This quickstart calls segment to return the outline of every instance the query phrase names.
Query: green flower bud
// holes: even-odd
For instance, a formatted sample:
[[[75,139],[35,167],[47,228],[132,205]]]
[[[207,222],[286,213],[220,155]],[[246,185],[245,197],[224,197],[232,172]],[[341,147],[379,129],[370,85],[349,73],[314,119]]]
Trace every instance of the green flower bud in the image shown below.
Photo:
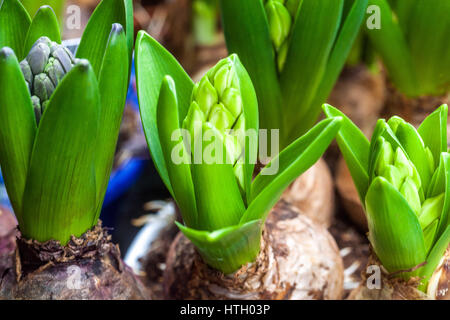
[[[412,162],[408,160],[404,152],[399,148],[397,148],[395,155],[394,164],[399,170],[403,180],[407,177],[411,177],[418,189],[422,188],[421,187],[421,182],[420,177],[415,167]]]
[[[50,99],[51,95],[55,89],[54,85],[50,79],[45,73],[42,73],[35,76],[33,84],[34,92],[35,96],[36,96],[43,102],[48,101],[46,100]]]
[[[236,76],[234,68],[233,69],[231,65],[224,65],[218,69],[214,76],[214,86],[218,93],[220,97],[222,97],[224,92],[227,88],[234,87],[235,85],[235,80]]]
[[[206,122],[218,130],[221,134],[227,156],[227,161],[235,167],[243,152],[243,136],[245,132],[245,120],[243,110],[243,102],[240,90],[239,82],[235,68],[234,63],[229,57],[222,60],[204,76],[198,84],[194,86],[192,97],[192,101],[187,115],[183,122],[183,128],[189,130],[192,139],[191,146],[197,137],[193,136],[196,128],[199,133],[199,128]],[[243,180],[243,176],[239,176],[241,171],[236,169],[236,177],[239,181]],[[196,149],[190,148],[191,152]]]
[[[209,117],[208,122],[209,122],[215,126],[219,131],[225,131],[231,129],[232,126],[236,118],[233,115],[222,103],[219,103],[212,107]]]
[[[383,171],[380,175],[386,179],[398,190],[402,184],[403,182],[403,178],[401,172],[393,165],[388,165],[384,167]]]
[[[382,175],[385,170],[386,166],[393,164],[394,160],[394,152],[390,143],[389,143],[382,137],[380,137],[379,140],[381,144],[380,154],[379,155],[375,166],[376,174]]]
[[[421,211],[421,199],[419,195],[419,191],[414,181],[409,177],[407,177],[402,185],[399,190],[415,213],[419,215]]]
[[[239,117],[242,111],[242,99],[239,90],[238,90],[234,88],[227,88],[224,92],[223,96],[222,97],[222,102],[235,118]]]
[[[405,123],[405,121],[401,118],[397,116],[394,116],[390,118],[387,123],[393,132],[395,134],[399,125]]]
[[[202,125],[206,120],[204,114],[196,102],[192,101],[186,117],[183,122],[183,128],[189,131],[190,135],[190,146],[186,145],[187,150],[194,150],[194,141],[196,141],[197,135],[200,134]]]
[[[203,77],[198,85],[197,83],[195,90],[194,97],[198,105],[207,118],[211,109],[214,105],[218,103],[218,95],[216,90],[207,77]]]
[[[290,14],[287,8],[281,3],[277,1],[268,1],[265,7],[269,24],[269,29],[271,38],[275,48],[277,52],[281,46],[286,39],[289,35],[291,28],[292,23],[292,19]]]
[[[442,212],[443,207],[445,198],[445,193],[444,193],[432,198],[426,199],[423,204],[419,217],[419,222],[423,230],[428,226],[435,220],[439,218]]]
[[[24,60],[20,62],[20,66],[30,92],[33,106],[36,116],[36,121],[38,122],[51,96],[62,79],[72,68],[77,61],[68,49],[46,37],[42,37],[37,40]]]

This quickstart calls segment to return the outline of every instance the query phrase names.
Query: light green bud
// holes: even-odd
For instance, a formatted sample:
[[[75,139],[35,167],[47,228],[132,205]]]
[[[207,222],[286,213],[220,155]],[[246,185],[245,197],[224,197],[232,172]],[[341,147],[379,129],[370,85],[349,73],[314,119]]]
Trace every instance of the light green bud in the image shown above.
[[[185,147],[189,150],[194,150],[194,143],[197,139],[197,135],[201,133],[201,128],[206,119],[204,114],[196,102],[192,101],[186,117],[183,122],[183,128],[189,131],[190,135],[190,141],[191,145]]]
[[[381,144],[380,152],[376,162],[375,169],[377,174],[382,175],[386,167],[387,166],[393,164],[394,160],[394,152],[390,143],[389,143],[382,137],[380,137],[379,140]]]
[[[427,227],[435,220],[440,218],[442,211],[444,203],[445,197],[445,193],[444,193],[432,198],[426,199],[423,204],[419,217],[419,222],[423,230]]]
[[[231,129],[233,124],[235,120],[235,118],[231,112],[221,103],[217,103],[219,104],[214,105],[211,110],[208,121],[209,122],[220,131],[223,131]]]
[[[234,68],[230,65],[224,65],[218,69],[214,76],[214,86],[217,91],[219,96],[222,97],[224,93],[224,92],[227,88],[234,87],[236,88],[236,79],[235,81],[236,76]]]
[[[226,107],[233,115],[235,118],[239,117],[242,112],[242,98],[240,94],[239,90],[238,90],[234,88],[226,88],[224,92],[222,97],[221,98],[222,102]]]
[[[393,165],[387,165],[383,170],[383,171],[380,175],[385,178],[386,178],[398,191],[403,182],[403,178],[402,175],[398,169]]]
[[[218,103],[218,95],[216,90],[207,77],[203,77],[198,85],[196,85],[195,92],[195,96],[194,98],[200,108],[206,117],[208,117],[210,111],[213,106]]]
[[[399,190],[415,213],[419,215],[421,211],[421,201],[417,187],[412,178],[408,177],[407,177],[404,182],[401,186]]]
[[[269,28],[270,36],[277,52],[281,46],[286,39],[289,35],[291,28],[292,23],[292,19],[290,14],[288,10],[282,3],[275,1],[268,1],[265,7],[269,24]]]

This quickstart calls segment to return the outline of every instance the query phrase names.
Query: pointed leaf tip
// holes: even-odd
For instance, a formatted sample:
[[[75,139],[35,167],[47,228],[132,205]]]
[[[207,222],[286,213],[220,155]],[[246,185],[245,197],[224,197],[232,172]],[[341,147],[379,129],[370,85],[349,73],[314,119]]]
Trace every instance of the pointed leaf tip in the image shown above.
[[[0,50],[0,59],[4,59],[5,60],[12,55],[14,55],[14,51],[10,48],[9,47],[5,47]]]

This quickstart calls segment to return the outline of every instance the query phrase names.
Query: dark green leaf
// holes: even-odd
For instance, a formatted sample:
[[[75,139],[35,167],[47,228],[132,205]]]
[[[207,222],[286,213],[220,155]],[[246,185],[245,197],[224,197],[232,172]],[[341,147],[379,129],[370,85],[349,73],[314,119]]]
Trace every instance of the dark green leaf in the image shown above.
[[[348,15],[346,16],[329,58],[326,69],[311,105],[307,114],[302,120],[303,126],[307,128],[311,127],[317,119],[320,113],[320,106],[325,102],[331,91],[345,63],[354,42],[359,32],[361,24],[365,15],[365,11],[367,7],[368,0],[360,0],[355,1]]]
[[[24,47],[22,59],[26,56],[35,42],[41,37],[45,36],[49,38],[49,39],[58,43],[61,43],[61,38],[58,20],[52,8],[48,6],[42,6],[37,12],[33,19],[27,34]]]
[[[3,48],[0,52],[0,144],[0,164],[10,200],[19,223],[22,221],[22,201],[30,159],[36,131],[36,122],[29,93],[17,59],[10,48]]]
[[[426,260],[427,264],[422,268],[420,270],[420,276],[425,277],[425,281],[423,282],[423,286],[422,288],[426,287],[426,283],[427,285],[429,279],[438,266],[443,256],[449,245],[450,241],[450,224],[442,234],[428,255]]]
[[[17,0],[2,0],[0,4],[0,49],[4,47],[10,47],[15,53],[18,58],[22,57],[23,53],[23,47],[28,30],[31,23],[31,18],[21,3]]]
[[[278,80],[277,69],[275,61],[275,57],[269,33],[268,23],[264,8],[262,1],[221,0],[221,9],[225,35],[229,53],[237,53],[240,59],[251,77],[258,98],[260,114],[260,126],[264,129],[277,129],[282,128],[281,115],[282,100]]]
[[[193,82],[186,73],[175,58],[155,40],[143,31],[140,31],[137,37],[136,44],[136,71],[138,95],[143,127],[155,166],[159,173],[167,188],[172,192],[172,188],[167,171],[162,152],[158,132],[156,114],[159,92],[163,79],[166,75],[170,75],[173,79],[176,85],[180,121],[185,118],[189,105],[193,88]]]
[[[389,4],[386,0],[369,0],[369,5],[376,5],[380,10],[381,25],[379,29],[368,29],[367,32],[373,42],[376,49],[383,59],[392,81],[401,91],[408,95],[413,95],[416,89],[416,81],[411,54],[408,47],[407,42],[398,24],[395,20]]]
[[[110,34],[111,28],[114,23],[119,23],[125,28],[127,24],[126,17],[127,12],[126,11],[124,0],[102,0],[93,13],[89,20],[82,37],[76,53],[77,58],[83,58],[89,60],[96,75],[98,77],[100,73],[100,69],[102,65],[106,48]],[[127,33],[127,41],[129,41],[128,37]]]
[[[291,43],[283,70],[280,76],[280,84],[284,101],[283,112],[289,133],[288,144],[304,133],[310,128],[304,126],[302,121],[311,125],[315,122],[305,118],[308,113],[327,66],[328,61],[340,24],[343,7],[343,0],[327,1],[304,0],[295,22],[292,28]],[[289,120],[294,118],[303,120],[300,122]],[[315,107],[320,109],[320,104]]]
[[[120,24],[113,24],[105,53],[99,77],[99,91],[101,100],[100,117],[97,137],[96,158],[96,163],[95,167],[96,173],[97,201],[98,208],[97,219],[100,213],[110,174],[113,165],[114,155],[118,138],[120,126],[124,108],[128,86],[128,53],[125,32]]]
[[[63,245],[67,243],[71,235],[80,236],[94,225],[96,212],[95,157],[96,151],[96,137],[98,130],[100,100],[97,81],[92,69],[87,61],[83,61],[73,68],[63,79],[54,93],[41,119],[34,145],[23,200],[23,222],[20,226],[22,235],[26,238],[30,238],[42,242],[52,239],[59,240]]]

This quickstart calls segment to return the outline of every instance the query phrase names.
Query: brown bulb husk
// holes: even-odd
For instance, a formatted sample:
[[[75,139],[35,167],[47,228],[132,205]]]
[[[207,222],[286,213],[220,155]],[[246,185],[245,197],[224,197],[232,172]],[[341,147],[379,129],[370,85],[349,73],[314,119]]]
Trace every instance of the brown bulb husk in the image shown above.
[[[321,157],[316,163],[293,182],[283,193],[282,199],[290,203],[305,215],[320,225],[326,228],[330,227],[333,221],[335,207],[334,186],[330,170],[324,160]]]
[[[337,164],[336,174],[336,185],[338,193],[341,199],[342,204],[346,212],[352,221],[352,222],[356,224],[361,231],[366,232],[368,229],[367,219],[362,205],[357,190],[345,161],[341,156]]]
[[[72,237],[67,246],[61,246],[59,242],[52,240],[43,243],[33,240],[28,240],[18,236],[13,267],[5,271],[0,282],[0,299],[53,300],[121,300],[148,299],[150,294],[128,267],[121,261],[119,248],[111,242],[111,236],[107,234],[107,230],[99,224],[78,238]]]
[[[343,291],[343,263],[337,246],[334,240],[327,230],[296,210],[293,206],[284,201],[280,201],[268,216],[265,226],[261,243],[261,250],[255,262],[249,263],[231,275],[226,275],[207,266],[196,252],[195,248],[190,241],[180,233],[172,244],[167,258],[164,276],[164,290],[166,299],[324,299],[340,299]]]
[[[13,260],[14,252],[16,246],[15,241],[17,230],[17,222],[14,216],[11,211],[4,207],[0,205],[0,276],[4,273],[6,269],[10,268],[13,264]]]
[[[372,276],[363,271],[361,275],[362,279],[360,286],[353,291],[348,298],[350,300],[428,300],[432,299],[445,300],[450,300],[449,286],[450,282],[450,245],[438,267],[433,274],[429,283],[427,293],[421,291],[417,288],[421,282],[421,278],[417,277],[412,278],[407,281],[388,273],[377,258],[373,252],[370,256],[369,261],[367,266],[374,265],[379,266],[381,271],[380,288],[368,288],[368,281],[372,284],[373,279],[368,278]]]

